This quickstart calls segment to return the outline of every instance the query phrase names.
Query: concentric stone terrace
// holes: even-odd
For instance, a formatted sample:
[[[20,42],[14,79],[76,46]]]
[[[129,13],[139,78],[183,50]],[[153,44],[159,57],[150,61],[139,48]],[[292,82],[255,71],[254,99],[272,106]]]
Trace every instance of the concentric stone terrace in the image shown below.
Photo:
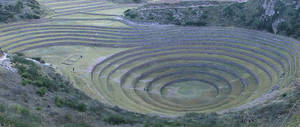
[[[115,54],[101,62],[93,70],[92,78],[100,93],[108,101],[114,104],[129,110],[145,113],[176,114],[191,112],[202,112],[219,111],[241,105],[251,101],[267,92],[274,86],[279,86],[286,83],[284,79],[287,79],[295,74],[298,65],[298,49],[292,41],[274,35],[240,29],[224,28],[203,28],[193,31],[187,31],[183,28],[179,30],[182,35],[176,32],[165,31],[173,42],[163,37],[156,40],[161,40],[160,44],[152,42],[152,46],[145,46],[125,51]]]
[[[24,51],[51,46],[67,45],[72,46],[77,45],[95,47],[121,48],[121,52],[114,54],[95,65],[90,74],[85,70],[86,75],[90,76],[85,86],[81,87],[84,92],[93,94],[95,99],[132,111],[142,113],[151,113],[167,115],[178,115],[189,112],[206,112],[221,111],[246,104],[268,92],[275,86],[281,87],[297,74],[299,63],[299,43],[295,40],[267,33],[237,28],[203,27],[186,27],[151,25],[138,25],[124,21],[112,14],[103,14],[103,10],[118,8],[117,5],[104,1],[88,0],[78,0],[74,1],[68,0],[44,0],[40,2],[50,8],[54,13],[51,17],[31,22],[22,22],[0,26],[0,47],[10,52]],[[106,23],[111,23],[108,27]],[[102,57],[103,53],[98,56]]]

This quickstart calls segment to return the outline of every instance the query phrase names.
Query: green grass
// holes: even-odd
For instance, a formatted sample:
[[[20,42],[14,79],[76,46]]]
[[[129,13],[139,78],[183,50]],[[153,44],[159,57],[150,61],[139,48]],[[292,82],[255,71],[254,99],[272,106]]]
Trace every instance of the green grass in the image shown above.
[[[103,57],[108,57],[108,56],[120,51],[125,50],[125,49],[102,48],[85,47],[81,46],[80,46],[63,46],[59,47],[52,47],[30,50],[25,52],[26,55],[33,57],[43,57],[43,58],[47,63],[51,63],[57,66],[57,67],[65,76],[69,77],[69,79],[73,84],[76,88],[83,90],[86,94],[91,96],[91,97],[105,102],[105,100],[100,96],[99,92],[95,87],[92,82],[89,78],[90,77],[90,73],[88,72],[99,58],[99,53]],[[66,58],[68,58],[74,55],[82,55],[84,59],[79,59],[79,61],[74,63],[73,62],[71,66],[62,64],[62,62],[64,62]],[[73,67],[75,68],[75,73],[71,72]],[[57,55],[57,54],[61,54],[62,55]]]
[[[35,114],[34,114],[28,109],[19,105],[12,105],[0,104],[0,122],[1,126],[6,127],[41,127],[43,126],[41,122],[42,122],[40,116],[38,116]]]
[[[62,86],[62,82],[58,81],[60,79],[55,79],[55,80],[51,78],[47,75],[45,74],[41,71],[41,67],[32,61],[26,59],[24,55],[19,53],[18,53],[11,56],[12,62],[13,63],[14,63],[16,68],[18,69],[18,73],[21,75],[22,79],[22,84],[25,85],[31,84],[42,88],[36,92],[40,95],[43,96],[45,93],[47,88],[50,90],[57,90],[59,86],[60,87]]]
[[[171,52],[170,50],[161,51],[145,54],[143,52],[155,50],[153,49],[146,49],[139,51],[133,51],[139,55],[127,58],[108,68],[99,79],[97,73],[112,61],[130,54],[125,54],[97,66],[94,72],[88,72],[98,63],[113,54],[129,49],[121,48],[101,48],[78,46],[57,46],[31,50],[24,53],[38,61],[54,64],[60,72],[68,77],[75,87],[80,89],[93,98],[109,104],[116,105],[122,108],[142,113],[155,113],[167,115],[178,115],[191,111],[185,107],[189,107],[196,112],[213,112],[239,106],[249,102],[267,92],[273,85],[277,84],[283,86],[288,80],[283,81],[279,83],[280,76],[278,76],[273,68],[264,62],[245,55],[221,50],[216,52],[220,54],[194,53],[183,53],[164,55],[159,55],[160,54]],[[207,28],[199,29],[200,33],[187,32],[187,28],[167,28],[162,29],[154,28],[149,28],[150,31],[141,29],[137,31],[133,29],[132,32],[149,34],[149,39],[154,41],[163,41],[155,39],[164,36],[174,38],[182,39],[180,34],[184,34],[186,39],[200,38],[204,40],[194,40],[178,42],[174,42],[175,46],[158,46],[154,49],[163,49],[181,47],[183,49],[178,49],[171,51],[173,52],[183,51],[187,52],[198,51],[208,51],[215,52],[213,49],[207,50],[194,49],[186,50],[185,47],[218,48],[224,48],[230,50],[234,50],[256,56],[274,65],[281,74],[285,68],[287,71],[285,77],[292,77],[296,72],[297,67],[292,67],[278,55],[273,52],[258,47],[269,48],[279,53],[288,57],[290,61],[292,58],[288,52],[283,50],[278,47],[267,44],[263,44],[265,40],[259,40],[255,41],[246,34],[255,33],[254,36],[264,37],[268,39],[279,37],[263,33],[258,33],[244,29],[230,28]],[[228,94],[223,91],[220,96],[226,96],[226,99],[222,98],[212,99],[210,93],[205,94],[207,98],[199,95],[201,92],[196,89],[205,89],[194,85],[182,87],[174,85],[171,88],[167,87],[167,89],[174,89],[177,98],[168,98],[169,91],[165,89],[162,93],[163,96],[158,96],[163,84],[176,79],[193,77],[208,80],[217,83],[218,86],[224,86],[224,81],[218,81],[214,78],[200,74],[193,75],[189,74],[169,77],[156,82],[156,87],[149,89],[157,93],[149,95],[142,91],[137,90],[137,94],[132,89],[128,89],[139,75],[154,68],[165,66],[172,64],[183,64],[185,63],[196,64],[202,63],[222,67],[233,71],[242,77],[248,85],[241,96],[242,83],[234,77],[223,72],[211,69],[201,68],[174,68],[157,73],[151,74],[142,81],[137,83],[137,88],[141,89],[145,88],[147,83],[153,78],[170,72],[197,69],[214,74],[218,74],[228,80],[233,86],[232,94]],[[200,60],[178,60],[154,63],[133,73],[130,74],[123,84],[125,88],[121,88],[119,80],[128,70],[144,63],[156,60],[172,58],[178,58],[193,57],[226,59],[226,60],[240,64],[253,72],[261,82],[257,85],[252,76],[244,70],[236,66],[212,61]],[[110,21],[62,21],[58,22],[53,20],[41,24],[46,25],[83,25],[98,26],[121,27],[131,27],[120,22]],[[23,73],[22,76],[24,85],[32,83],[40,87],[36,92],[41,96],[46,94],[45,89],[49,89],[45,83],[47,78],[42,78],[41,81],[31,78],[30,74]],[[21,46],[23,44],[29,43],[34,41],[43,40],[43,38],[37,38],[10,45],[7,47],[20,46],[9,51],[12,52],[20,51],[24,49],[43,44],[50,44],[56,42],[65,42],[63,41],[48,41],[46,42]],[[153,55],[158,55],[151,57],[137,61],[122,67],[112,74],[107,85],[106,76],[117,66],[134,59],[142,56]],[[112,16],[94,16],[80,13],[69,15],[63,18],[86,18],[90,19],[99,18],[108,18]],[[88,13],[111,14],[120,15],[122,11],[129,7],[112,9],[90,12]],[[267,73],[257,66],[241,59],[222,55],[225,53],[247,59],[256,63],[270,72],[273,82],[267,77]],[[75,107],[63,98],[56,100],[58,106],[66,106]],[[37,34],[15,39],[1,43],[1,45],[28,37],[36,37],[44,35],[55,35],[51,33],[49,34]],[[234,47],[221,45],[217,46],[196,44],[199,42],[221,44],[230,44]],[[20,32],[0,39],[4,39],[24,34]],[[270,56],[280,60],[283,64],[284,68],[276,61],[268,57]],[[29,31],[25,33],[43,32],[49,30],[38,30],[36,31]],[[283,43],[279,42],[283,47],[295,53],[290,47],[285,47]],[[244,50],[238,46],[246,47],[254,51]],[[265,56],[258,53],[258,51],[270,55]],[[78,5],[67,5],[59,8],[69,7]],[[37,24],[28,24],[23,26],[33,26]],[[115,37],[104,33],[103,35],[109,37]],[[46,39],[54,39],[59,37],[49,37]],[[18,27],[12,26],[1,30]],[[184,45],[189,42],[195,45]],[[33,28],[25,28],[21,30],[29,30]],[[79,33],[82,35],[94,35],[90,34]],[[15,32],[20,31],[16,29],[10,32]],[[93,43],[88,41],[82,41],[85,43]],[[177,32],[183,29],[185,29],[184,32]],[[25,67],[25,71],[31,70]],[[77,37],[80,38],[90,38],[88,37]],[[61,2],[51,4],[61,4]],[[209,103],[199,103],[202,101]],[[69,37],[64,35],[62,38]],[[229,42],[236,41],[241,43]],[[51,27],[42,27],[46,29]],[[39,74],[38,77],[44,77]],[[41,61],[40,57],[45,60]],[[297,63],[290,62],[294,65]],[[57,27],[58,31],[61,27]],[[282,40],[290,40],[285,38]],[[82,54],[83,58],[79,58]],[[90,79],[91,75],[94,79]],[[148,37],[145,35],[141,37]],[[104,38],[97,38],[105,40]],[[117,42],[114,44],[121,44]],[[186,100],[181,98],[187,98]]]
[[[56,96],[54,99],[55,104],[57,107],[61,107],[64,106],[69,107],[76,110],[80,112],[84,112],[87,111],[87,105],[83,103],[79,102],[76,100],[67,99],[58,97]]]
[[[280,121],[273,119],[280,114],[286,114],[286,109],[290,106],[282,103],[261,109],[252,111],[259,117],[252,122],[248,123],[244,123],[244,118],[248,118],[246,113],[242,112],[219,115],[210,112],[220,111],[246,104],[266,93],[274,84],[283,87],[291,81],[297,73],[298,63],[291,62],[295,67],[290,66],[278,55],[272,52],[257,47],[261,46],[269,48],[283,55],[287,55],[289,60],[293,60],[289,53],[275,46],[267,45],[263,45],[264,40],[254,41],[250,36],[243,37],[250,40],[243,39],[239,36],[255,33],[253,36],[261,36],[267,39],[277,39],[282,37],[279,37],[264,33],[257,33],[243,29],[233,28],[202,28],[203,33],[177,32],[182,30],[174,27],[163,29],[153,28],[148,28],[153,31],[141,30],[137,31],[133,30],[137,33],[149,34],[149,40],[155,41],[162,36],[166,36],[177,39],[183,39],[180,37],[190,38],[213,39],[203,41],[195,40],[178,42],[174,42],[175,46],[171,46],[160,45],[153,49],[145,49],[123,54],[97,66],[94,72],[90,72],[94,66],[112,55],[133,48],[116,48],[94,47],[76,46],[72,45],[68,46],[58,46],[41,48],[25,51],[26,55],[38,61],[54,64],[58,72],[66,76],[73,84],[77,88],[84,92],[92,98],[107,104],[120,107],[105,110],[95,111],[100,113],[106,123],[116,125],[139,123],[146,127],[150,127],[215,126],[230,127],[234,126],[247,125],[256,126],[263,122],[269,120]],[[151,87],[149,91],[157,93],[147,94],[143,90],[153,77],[159,77],[165,74],[178,71],[192,71],[199,70],[219,75],[228,80],[233,86],[232,93],[228,95],[224,89],[216,100],[214,97],[216,90],[210,86],[196,82],[184,82],[180,84],[174,84],[166,88],[160,93],[160,89],[166,83],[176,79],[185,78],[189,77],[203,79],[214,82],[220,87],[224,87],[225,82],[216,78],[201,74],[184,74],[172,76],[162,79],[154,83],[155,87]],[[38,86],[36,93],[41,96],[45,96],[48,90],[51,90],[55,83],[47,84],[47,82],[54,82],[45,75],[39,72],[39,68],[19,54],[13,61],[19,69],[23,79],[22,81],[24,85],[32,84]],[[190,67],[180,68],[162,69],[158,72],[150,74],[137,83],[137,88],[142,89],[134,91],[129,89],[137,77],[141,74],[154,68],[165,66],[172,64],[186,64],[184,63],[196,64],[200,63],[219,66],[233,71],[243,78],[248,85],[242,95],[240,95],[242,83],[233,76],[221,71],[205,68]],[[201,57],[205,57],[223,59],[233,62],[238,63],[252,71],[259,78],[260,82],[258,85],[254,80],[246,71],[236,66],[213,61],[197,60],[178,60],[154,63],[146,67],[140,69],[130,74],[123,84],[125,88],[121,88],[119,81],[126,71],[144,63],[156,60],[172,58],[178,58]],[[117,66],[139,57],[144,56],[172,52],[171,50],[159,51],[146,54],[142,52],[158,49],[176,48],[177,47],[183,47],[173,51],[184,51],[188,52],[197,51],[210,51],[219,53],[221,54],[193,53],[182,53],[163,55],[159,55],[140,60],[119,68],[108,80],[108,85],[105,77]],[[42,24],[46,25],[84,25],[118,27],[131,27],[119,22],[111,21],[51,21]],[[81,101],[74,100],[66,97],[56,96],[53,101],[57,107],[67,107],[80,112],[86,112],[92,110],[90,106]],[[276,74],[275,70],[267,64],[254,58],[241,54],[223,51],[192,49],[187,50],[186,47],[209,47],[224,48],[250,54],[258,57],[274,65],[281,74],[286,69],[284,80]],[[254,50],[254,52],[248,51],[237,47],[225,46],[215,46],[201,45],[196,43],[193,45],[186,45],[183,43],[195,42],[224,43],[222,39],[242,42],[237,43],[226,42],[226,44],[231,44],[237,46],[243,46]],[[127,112],[123,109],[144,114],[155,114],[171,116],[183,115],[186,113],[195,112],[204,114],[189,114],[175,119],[171,119],[159,117],[139,116],[140,114],[131,113]],[[270,71],[273,82],[271,82],[266,73],[260,68],[255,65],[241,59],[222,55],[226,53],[241,57],[257,63],[257,64]],[[122,11],[130,7],[123,7],[121,8],[90,12],[90,13],[111,14],[115,14],[120,15]],[[115,60],[136,53],[136,55],[118,62],[104,71],[100,78],[98,78],[98,72]],[[111,16],[94,16],[82,14],[73,14],[63,18],[107,18]],[[258,54],[258,51],[268,54],[282,62],[285,68],[281,68],[281,65],[276,61],[266,56]],[[87,127],[90,125],[85,124],[65,123],[65,127]],[[24,45],[9,51],[13,52],[41,44]],[[19,35],[24,34],[17,29],[10,32],[18,32],[16,34],[0,38],[2,40]],[[16,45],[29,43],[41,39],[34,39],[14,44]],[[286,47],[286,43],[280,43],[280,46],[295,53],[294,49]],[[5,117],[3,120],[6,124],[12,124],[12,120]],[[0,45],[25,38],[23,37],[4,42],[1,42]],[[43,32],[49,30],[38,30],[25,33]],[[27,35],[29,37],[44,35],[54,35],[52,34]],[[18,27],[13,26],[1,29],[4,30]],[[71,116],[65,115],[66,119],[71,120]],[[294,121],[298,121],[298,117],[293,116]],[[37,24],[21,25],[24,26],[33,26]],[[287,38],[283,38],[284,41],[291,41]],[[60,1],[51,5],[61,4]],[[255,45],[245,44],[244,42],[248,42]],[[227,34],[230,37],[220,37]],[[42,43],[47,44],[59,41]],[[33,28],[25,28],[24,30],[29,30]],[[211,35],[211,31],[217,32]],[[38,112],[43,109],[37,108]],[[168,96],[173,94],[173,98]],[[109,37],[110,35],[102,34]],[[75,71],[71,71],[74,67]]]
[[[102,94],[100,95],[103,97],[94,97],[101,100],[105,100],[109,102],[117,103],[117,105],[127,107],[125,108],[131,107],[130,110],[135,110],[139,109],[141,111],[152,112],[152,110],[147,111],[145,108],[140,108],[138,105],[132,104],[137,102],[142,103],[144,105],[148,105],[150,109],[155,108],[147,104],[140,102],[142,100],[135,97],[136,95],[130,91],[126,91],[130,98],[125,102],[121,99],[124,94],[122,94],[121,89],[117,87],[119,83],[113,83],[113,87],[114,91],[111,95],[108,94],[109,88],[104,85],[100,85],[93,86],[93,84],[89,85],[89,88],[80,87],[80,84],[90,84],[91,83],[88,78],[84,79],[80,79],[77,77],[83,77],[76,73],[74,74],[70,73],[70,70],[72,70],[71,66],[65,66],[63,70],[68,70],[67,74],[75,78],[72,78],[76,85],[79,84],[77,87],[82,89],[91,95],[99,96],[98,90],[100,90]],[[234,62],[239,63],[245,66],[257,74],[258,74],[258,77],[261,77],[261,82],[259,92],[256,93],[256,95],[251,95],[252,91],[256,89],[255,85],[251,85],[252,87],[247,90],[246,94],[253,96],[249,98],[247,96],[241,97],[232,102],[232,104],[226,104],[227,106],[220,107],[219,109],[227,108],[236,106],[239,103],[244,104],[240,102],[241,100],[245,103],[259,96],[265,92],[269,87],[270,81],[262,78],[265,77],[265,73],[258,68],[253,65],[241,60],[231,58],[217,55],[212,55],[202,54],[201,57],[211,57],[218,58],[227,59]],[[267,65],[263,63],[252,58],[248,58],[253,60],[268,70],[272,70],[271,73],[275,81],[279,78],[274,74],[273,76],[274,71]],[[85,59],[88,55],[84,55],[84,62],[80,60],[74,64],[71,63],[72,66],[78,66],[75,64],[80,63],[80,66],[85,67],[89,60]],[[236,49],[251,54],[256,55],[270,62],[274,61],[266,57],[261,56],[248,51],[240,50],[242,49]],[[171,57],[180,57],[185,55],[169,55],[167,56],[161,56],[156,58],[160,59]],[[139,65],[139,63],[135,63],[127,66],[122,70],[126,71],[128,67],[129,68]],[[111,80],[114,80],[121,76],[123,72],[116,75],[112,75]],[[242,74],[244,73],[243,77],[248,77],[249,75],[242,72],[237,72]],[[157,67],[165,65],[169,64],[158,64]],[[248,82],[251,84],[253,79],[250,78]],[[238,69],[234,69],[234,67],[228,67],[234,70],[238,71]],[[278,67],[278,63],[274,62],[274,65]],[[49,53],[50,52],[45,52],[44,57]],[[233,83],[236,82],[235,79],[231,79]],[[113,69],[109,69],[105,72],[109,72]],[[239,88],[235,88],[234,91],[238,91]],[[243,55],[235,54],[239,56],[246,57]],[[61,63],[54,62],[59,66]],[[133,57],[127,60],[133,59],[138,57]],[[178,61],[179,63],[183,63],[185,61]],[[199,56],[195,54],[189,56]],[[155,60],[153,59],[148,59],[147,61]],[[130,102],[132,98],[135,102]],[[59,56],[62,57],[67,58],[67,56]],[[96,85],[99,81],[95,81]],[[97,68],[98,71],[102,68]],[[105,85],[105,82],[100,83]],[[286,54],[285,51],[281,53]],[[81,52],[85,54],[83,51],[78,51]],[[169,51],[159,52],[162,53]],[[115,97],[111,98],[113,94],[114,96]],[[55,47],[51,48],[55,50]],[[255,50],[261,50],[260,48]],[[239,92],[233,92],[236,94]],[[248,98],[245,101],[245,97]],[[273,55],[277,58],[278,56]],[[244,45],[243,43],[239,45]],[[80,54],[79,52],[75,54]],[[127,61],[122,61],[123,63]],[[139,86],[142,88],[144,86]],[[95,56],[97,56],[94,52]],[[76,67],[76,71],[78,70]],[[92,58],[95,59],[96,57]],[[85,75],[87,74],[82,73]],[[55,56],[55,54],[52,55]],[[227,38],[230,39],[232,38]],[[148,50],[143,50],[146,51]],[[185,50],[180,50],[183,51]],[[213,64],[215,63],[210,63]],[[140,73],[142,72],[137,72]]]

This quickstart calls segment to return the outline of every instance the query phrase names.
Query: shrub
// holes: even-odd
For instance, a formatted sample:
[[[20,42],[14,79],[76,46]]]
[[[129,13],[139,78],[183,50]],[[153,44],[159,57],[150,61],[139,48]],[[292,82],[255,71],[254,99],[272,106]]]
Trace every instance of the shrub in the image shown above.
[[[65,118],[67,121],[71,121],[72,120],[72,116],[69,114],[67,114],[66,113]]]
[[[78,111],[83,112],[85,112],[87,110],[87,106],[85,104],[81,103],[80,104],[79,103],[77,107]]]
[[[286,97],[287,95],[287,93],[283,93],[282,96],[282,97]]]
[[[22,79],[22,85],[26,86],[27,84],[31,84],[32,82],[33,81],[23,78]]]
[[[112,116],[105,117],[104,120],[105,122],[113,125],[126,124],[126,122],[125,118],[119,115],[110,115]]]
[[[65,127],[92,127],[84,123],[68,123],[62,126]]]
[[[38,111],[42,110],[42,108],[43,107],[39,106],[36,108]]]
[[[134,10],[129,9],[124,12],[126,17],[130,17],[132,19],[136,18],[138,16],[136,11],[135,13]]]
[[[87,105],[83,103],[81,103],[77,101],[69,99],[59,98],[61,97],[55,97],[54,102],[55,100],[55,104],[57,107],[61,107],[64,106],[69,107],[76,110],[80,112],[85,112],[87,109]]]
[[[142,0],[133,0],[133,2],[138,3],[142,2],[140,1]]]
[[[78,101],[64,99],[63,104],[66,105],[66,106],[81,112],[85,112],[87,110],[87,106],[83,103],[76,102]]]
[[[12,61],[15,65],[15,66],[18,70],[18,71],[22,78],[22,84],[24,85],[31,84],[40,87],[44,87],[46,88],[50,91],[58,90],[58,88],[63,87],[64,87],[64,79],[58,74],[52,74],[50,73],[44,74],[39,65],[37,65],[32,61],[26,59],[23,53],[17,53],[11,57]],[[38,58],[34,58],[34,59],[44,62],[41,58],[37,57]]]
[[[18,56],[25,56],[24,53],[16,52],[15,54]]]
[[[206,22],[202,21],[198,21],[196,22],[186,22],[185,25],[189,25],[202,26],[206,26],[208,24]]]
[[[60,98],[56,96],[54,100],[55,101],[55,105],[58,107],[61,107],[63,103],[63,100]]]
[[[42,96],[44,96],[46,93],[47,89],[44,87],[41,88],[35,92],[39,95]]]

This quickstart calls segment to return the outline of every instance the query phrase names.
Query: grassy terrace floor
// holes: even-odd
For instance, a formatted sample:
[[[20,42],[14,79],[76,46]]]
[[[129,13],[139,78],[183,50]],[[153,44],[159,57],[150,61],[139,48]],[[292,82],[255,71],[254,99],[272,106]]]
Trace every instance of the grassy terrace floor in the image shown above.
[[[173,115],[181,115],[188,112],[212,112],[225,110],[243,105],[263,95],[274,87],[282,87],[298,74],[299,58],[299,42],[293,39],[262,32],[236,28],[206,27],[183,27],[173,26],[143,25],[131,23],[122,20],[119,16],[127,9],[138,5],[118,5],[104,1],[92,0],[40,0],[41,4],[50,9],[51,14],[45,18],[31,22],[21,22],[10,24],[4,24],[0,26],[0,47],[10,52],[23,52],[30,57],[41,57],[48,63],[52,64],[72,81],[76,87],[82,90],[88,95],[105,103],[118,106],[131,111],[148,114]]]

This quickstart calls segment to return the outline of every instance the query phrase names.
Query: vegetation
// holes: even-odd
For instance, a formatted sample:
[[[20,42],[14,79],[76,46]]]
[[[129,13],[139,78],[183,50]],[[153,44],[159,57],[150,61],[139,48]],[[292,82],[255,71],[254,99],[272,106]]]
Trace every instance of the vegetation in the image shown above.
[[[145,0],[109,0],[115,3],[119,3],[123,4],[128,3],[141,3],[147,1]]]
[[[244,82],[250,87],[255,86],[250,91],[243,92],[255,98],[263,94],[281,78],[285,78],[290,81],[296,73],[298,60],[297,47],[295,43],[290,42],[285,38],[259,32],[242,29],[211,28],[201,29],[192,28],[193,30],[182,27],[164,27],[160,29],[150,27],[146,29],[138,27],[134,28],[126,28],[90,26],[72,24],[65,28],[64,24],[54,25],[54,21],[48,24],[33,24],[28,27],[21,25],[12,26],[7,28],[3,26],[3,35],[8,42],[3,44],[11,52],[19,50],[64,44],[71,45],[75,44],[79,45],[100,46],[122,47],[130,47],[132,48],[113,55],[98,63],[91,74],[95,83],[99,82],[97,88],[106,85],[104,89],[100,88],[100,92],[106,93],[108,97],[117,97],[106,99],[119,101],[123,108],[130,104],[128,108],[144,110],[150,105],[136,105],[134,91],[121,90],[123,84],[124,88],[132,84],[138,87],[145,85],[148,80],[141,80],[144,78],[151,79],[155,76],[160,77],[159,73],[170,72],[171,76],[179,73],[180,76],[173,76],[171,80],[184,76],[193,76],[196,69],[192,66],[204,65],[203,70],[212,66],[225,70],[224,72],[209,70],[209,72],[222,76],[216,80],[211,76],[199,75],[206,80],[218,81],[218,84],[227,84],[220,80],[223,76],[235,80],[240,76],[250,77],[228,85],[242,87]],[[8,83],[12,84],[19,82],[8,81],[1,84],[0,99],[9,98],[5,103],[20,103],[21,106],[15,109],[10,105],[2,111],[0,106],[0,124],[10,127],[18,126],[23,127],[47,126],[70,127],[91,127],[95,125],[106,126],[104,124],[125,126],[164,127],[234,127],[279,126],[289,122],[288,118],[294,118],[300,112],[299,100],[300,96],[299,82],[291,81],[293,85],[288,86],[289,82],[281,84],[285,91],[275,99],[261,105],[240,111],[220,114],[214,112],[208,113],[191,113],[174,118],[164,117],[154,114],[143,114],[132,112],[116,107],[111,107],[91,98],[81,91],[77,89],[61,75],[56,73],[54,69],[45,65],[45,61],[38,57],[29,59],[21,53],[11,54],[11,61],[18,70],[24,87],[19,83],[16,91],[3,92],[9,87]],[[246,14],[253,6],[248,3],[239,3],[199,2],[199,4],[210,4],[217,5],[210,8],[203,6],[199,9],[194,7],[194,2],[184,2],[176,5],[165,13],[158,9],[157,14],[147,15],[147,21],[159,19],[164,22],[171,21],[172,24],[183,25],[209,26],[215,24],[222,26],[246,26],[264,30],[273,31],[273,23],[266,17],[267,21],[261,20],[250,20],[257,15],[265,11],[257,8],[255,12]],[[81,10],[79,5],[67,4],[65,8],[59,5],[62,14],[75,13],[69,10]],[[127,10],[129,18],[144,20],[138,11]],[[161,108],[155,112],[171,111],[177,107],[152,107],[146,110]],[[227,64],[222,64],[225,60],[241,64],[240,68]],[[25,92],[33,94],[23,94],[17,99],[11,98],[14,94]],[[6,38],[6,34],[10,36],[17,36],[21,38],[17,41],[12,38]],[[128,99],[123,99],[124,95],[130,96],[134,103],[130,103]],[[279,32],[287,27],[279,22]],[[94,41],[93,37],[100,39],[106,38],[106,41]],[[120,83],[111,81],[122,77]],[[80,40],[75,33],[80,29],[80,33]],[[184,65],[191,71],[186,74],[187,68],[180,69]],[[6,77],[0,72],[0,81]],[[223,19],[212,16],[213,14],[220,15]],[[236,78],[228,74],[237,73]],[[102,32],[100,36],[93,34],[97,32]],[[146,71],[152,72],[159,71],[147,75]],[[120,73],[121,68],[128,71]],[[160,7],[171,6],[175,5],[168,4]],[[150,90],[146,86],[143,92]],[[243,98],[238,101],[245,101],[249,101]],[[238,106],[237,102],[230,106]],[[183,6],[189,6],[189,8],[180,8]],[[144,77],[138,77],[141,72]],[[236,93],[242,93],[239,88]],[[115,35],[113,37],[101,35],[109,35]],[[122,91],[115,91],[114,87]],[[260,82],[255,82],[256,77]],[[131,38],[139,38],[135,41]],[[70,61],[76,61],[76,57]],[[138,66],[145,63],[145,66]],[[28,37],[35,33],[33,37]],[[151,47],[142,47],[149,45]],[[100,7],[96,9],[104,9]]]
[[[0,2],[0,22],[7,22],[16,21],[22,19],[38,19],[42,16],[44,12],[40,7],[39,3],[37,1],[33,0],[3,0],[1,1]]]
[[[123,116],[118,114],[111,114],[113,115],[109,115],[104,118],[104,120],[105,122],[113,125],[128,124],[134,124],[134,121]]]
[[[93,118],[98,118],[95,120],[102,120],[108,124],[134,124],[146,126],[162,126],[179,127],[184,126],[193,127],[202,126],[231,127],[248,126],[273,125],[273,121],[278,121],[278,123],[282,123],[289,115],[289,111],[298,100],[291,101],[296,98],[291,98],[292,94],[296,95],[294,90],[284,93],[278,100],[274,100],[274,102],[247,110],[233,113],[222,114],[210,113],[203,113],[199,114],[195,113],[189,114],[175,119],[171,118],[164,118],[157,116],[149,116],[126,111],[116,107],[112,108],[108,106],[104,105],[97,101],[89,102],[93,100],[80,92],[73,89],[71,85],[60,80],[59,84],[57,88],[55,84],[49,85],[51,87],[44,87],[48,85],[38,85],[32,84],[40,90],[41,88],[45,88],[49,89],[47,95],[53,92],[56,97],[51,99],[57,107],[73,111],[78,111],[81,113],[86,113]],[[28,78],[33,76],[22,76],[28,71],[37,70],[32,73],[39,77],[45,77],[49,80],[55,82],[55,79],[62,79],[58,77],[54,79],[52,75],[46,72],[42,65],[27,59],[23,54],[18,53],[12,56],[12,61],[16,67],[20,68],[19,73],[23,79],[34,81],[38,79]],[[143,48],[137,49],[130,49],[131,52],[127,51],[121,52],[110,58],[108,60],[121,59],[125,63],[130,60],[126,56],[131,56],[137,55],[136,60],[140,60],[142,59],[142,62],[150,62],[157,57],[152,57],[152,59],[143,60],[152,56],[141,52],[154,53],[160,54],[161,52],[165,53],[169,51],[163,49],[170,49],[170,47],[154,47],[151,49],[143,50]],[[182,48],[175,48],[181,51],[188,49],[191,49],[199,50],[195,44],[192,48],[188,45],[182,44]],[[183,58],[177,59],[189,58],[189,53],[184,52],[180,55],[178,51],[174,54],[167,53],[169,55],[175,55],[178,57],[182,56]],[[250,42],[247,43],[238,41],[239,46],[244,45],[250,46],[254,44]],[[265,41],[261,40],[255,44],[270,44]],[[280,68],[280,63],[273,62],[276,67]],[[92,73],[97,77],[99,73],[96,71]],[[166,56],[161,55],[157,55],[159,59]],[[228,38],[224,43],[231,42]],[[279,59],[282,55],[277,56],[274,61],[278,58]],[[266,78],[268,75],[259,77],[260,78]],[[264,48],[264,52],[268,52],[267,48]],[[244,54],[244,58],[251,57]],[[102,61],[103,64],[111,61]],[[272,44],[278,42],[272,40]],[[263,49],[257,49],[256,51],[262,51]],[[108,70],[114,70],[113,68],[107,68]],[[211,46],[216,43],[210,42]],[[266,35],[261,35],[264,37],[270,37]],[[266,57],[262,52],[260,55]],[[186,60],[185,63],[189,63],[189,60]],[[113,64],[106,64],[115,67]],[[52,92],[51,89],[58,89]],[[243,49],[238,46],[234,47],[237,48]],[[249,52],[251,50],[242,49]],[[164,64],[165,65],[170,64],[171,62]],[[122,80],[126,82],[131,80]],[[73,118],[67,117],[68,120]],[[151,69],[151,65],[147,68]],[[131,83],[123,83],[127,85]],[[277,37],[272,37],[276,40]],[[230,68],[230,65],[225,68]],[[112,73],[109,71],[105,72],[108,73]],[[29,82],[27,85],[32,85]],[[139,72],[137,69],[135,73]],[[41,109],[44,110],[45,106]],[[268,47],[266,45],[262,47]],[[291,71],[295,71],[292,68]],[[117,76],[116,74],[111,76]],[[100,80],[106,80],[105,78]],[[113,86],[119,86],[118,84]],[[292,103],[286,103],[290,101]],[[123,54],[125,57],[122,57]]]
[[[192,2],[185,2],[174,4],[158,4],[146,5],[142,7],[135,9],[130,9],[124,12],[125,17],[129,19],[134,21],[147,22],[155,22],[163,24],[189,25],[196,26],[232,26],[241,27],[278,33],[282,35],[290,36],[295,38],[300,39],[299,31],[300,11],[298,2],[294,0],[281,1],[281,0],[270,1],[262,0],[250,0],[247,2],[241,3],[233,2],[235,3],[221,2],[211,2],[212,6],[207,6],[206,7],[207,3]],[[274,4],[274,7],[271,5]]]
[[[58,97],[55,97],[55,105],[59,107],[66,106],[79,111],[81,112],[85,112],[87,109],[87,108],[86,104],[82,103],[79,102],[74,99],[75,100],[66,99]]]
[[[26,108],[19,105],[12,105],[0,104],[0,123],[1,127],[42,127],[42,122],[40,116],[38,116],[29,111],[30,110]]]
[[[22,84],[25,85],[31,84],[40,87],[37,91],[37,95],[38,94],[41,96],[45,95],[45,94],[47,90],[54,91],[59,89],[62,87],[64,87],[64,83],[65,83],[63,80],[58,74],[54,75],[49,75],[45,73],[41,70],[41,66],[40,66],[36,64],[32,61],[28,59],[21,53],[17,53],[11,57],[12,61],[12,62],[17,69],[22,78]],[[39,61],[43,61],[41,60],[39,59]]]
[[[44,96],[46,93],[47,89],[45,87],[41,87],[43,88],[38,89],[36,93],[41,96]]]
[[[220,115],[212,113],[208,114],[202,113],[204,114],[198,114],[192,113],[178,118],[174,120],[165,120],[161,121],[156,119],[153,119],[145,121],[144,126],[145,127],[180,127],[184,126],[191,127],[212,127],[210,126],[219,127],[263,127],[271,127],[279,126],[283,124],[286,125],[285,120],[290,117],[292,113],[298,112],[300,107],[299,103],[300,91],[300,87],[297,86],[296,90],[288,94],[289,98],[281,98],[276,102],[272,103],[262,106],[260,106],[242,111],[238,112],[228,113]]]

